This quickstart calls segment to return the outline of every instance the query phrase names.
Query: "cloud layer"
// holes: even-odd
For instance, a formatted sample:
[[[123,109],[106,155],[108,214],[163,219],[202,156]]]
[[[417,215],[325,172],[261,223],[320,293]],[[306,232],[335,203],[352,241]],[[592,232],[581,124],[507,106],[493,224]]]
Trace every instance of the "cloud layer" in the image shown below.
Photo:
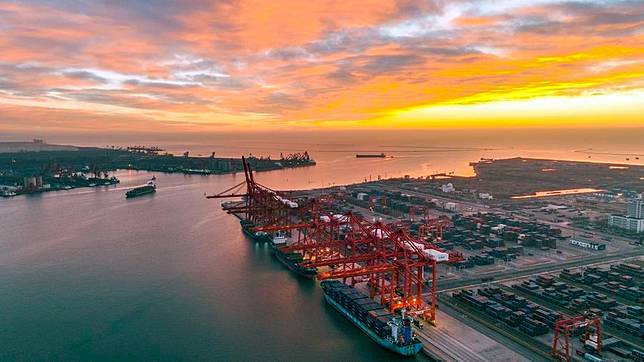
[[[644,2],[637,0],[535,0],[531,1],[511,0],[425,0],[301,1],[297,0],[135,1],[92,2],[44,1],[0,2],[0,129],[58,128],[71,130],[112,128],[144,130],[154,125],[169,131],[206,127],[233,128],[247,127],[442,126],[445,122],[486,125],[500,121],[522,125],[521,105],[535,99],[621,97],[620,102],[643,112],[644,58]],[[643,122],[632,109],[620,118],[625,126]],[[499,103],[512,102],[511,114],[497,114],[494,110]],[[591,113],[582,116],[583,123],[605,122]],[[548,114],[550,122],[569,124],[569,118]],[[486,103],[491,114],[477,118]]]

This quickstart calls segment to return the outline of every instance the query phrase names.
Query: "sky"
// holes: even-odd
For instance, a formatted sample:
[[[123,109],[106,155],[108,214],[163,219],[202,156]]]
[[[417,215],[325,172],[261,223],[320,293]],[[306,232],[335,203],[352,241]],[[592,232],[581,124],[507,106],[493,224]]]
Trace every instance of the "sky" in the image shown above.
[[[644,127],[644,1],[640,0],[400,0],[396,1],[378,0],[230,0],[208,1],[137,0],[91,1],[87,0],[9,1],[0,1],[0,133],[39,133],[153,132],[165,133],[238,131],[493,127]]]

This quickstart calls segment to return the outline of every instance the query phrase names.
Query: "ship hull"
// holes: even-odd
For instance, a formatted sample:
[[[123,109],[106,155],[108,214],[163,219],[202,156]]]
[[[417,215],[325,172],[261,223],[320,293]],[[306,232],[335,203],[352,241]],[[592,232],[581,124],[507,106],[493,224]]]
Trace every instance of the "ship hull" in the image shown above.
[[[307,279],[315,279],[317,275],[317,270],[302,267],[294,261],[288,259],[284,253],[280,251],[278,246],[271,245],[273,251],[273,255],[283,264],[290,270],[297,275]]]
[[[132,191],[126,193],[126,198],[133,198],[146,195],[155,193],[157,191],[154,189],[148,189],[150,190]]]
[[[384,154],[356,154],[356,158],[384,158],[387,156]]]
[[[366,334],[374,341],[383,347],[395,353],[405,356],[413,356],[419,353],[422,348],[422,344],[418,343],[402,346],[397,345],[391,342],[390,340],[382,338],[377,335],[362,322],[354,316],[342,306],[325,293],[324,296],[326,301],[349,320]]]
[[[240,222],[242,229],[243,233],[254,241],[259,242],[266,242],[270,241],[270,238],[268,234],[262,234],[258,235],[257,233],[252,230],[252,226],[250,224],[246,223],[245,224],[243,220]]]

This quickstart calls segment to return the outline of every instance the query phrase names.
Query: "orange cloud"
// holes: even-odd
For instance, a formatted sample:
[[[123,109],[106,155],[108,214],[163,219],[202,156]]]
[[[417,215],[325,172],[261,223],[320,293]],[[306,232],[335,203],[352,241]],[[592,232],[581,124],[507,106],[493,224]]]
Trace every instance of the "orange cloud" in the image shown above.
[[[336,127],[435,126],[439,123],[421,117],[444,117],[482,126],[500,124],[527,125],[570,122],[570,115],[558,108],[561,116],[532,107],[540,100],[559,99],[580,105],[578,115],[590,125],[597,124],[597,111],[584,113],[581,101],[598,94],[604,101],[624,105],[642,95],[644,54],[643,4],[625,2],[611,5],[534,0],[529,6],[511,2],[449,1],[444,2],[367,0],[362,2],[277,0],[222,1],[107,4],[52,2],[43,5],[0,3],[0,103],[25,119],[18,125],[16,116],[0,122],[0,127],[42,126],[42,112],[17,112],[18,108],[47,110],[61,116],[67,112],[75,123],[95,113],[100,120],[138,129],[135,123],[154,124],[172,131],[216,124],[223,128],[294,126]],[[625,125],[639,124],[639,119],[615,106],[613,112],[624,112],[625,117],[615,117]],[[120,115],[130,121],[124,124],[113,120]],[[498,111],[512,112],[511,117]]]

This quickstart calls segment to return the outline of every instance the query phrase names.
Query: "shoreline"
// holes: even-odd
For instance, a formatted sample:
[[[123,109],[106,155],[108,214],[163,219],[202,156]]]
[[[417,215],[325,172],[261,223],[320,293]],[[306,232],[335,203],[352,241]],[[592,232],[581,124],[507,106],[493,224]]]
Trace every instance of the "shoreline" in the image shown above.
[[[4,153],[0,153],[0,197],[11,197],[26,194],[31,194],[85,187],[92,187],[117,184],[119,180],[109,176],[119,170],[130,170],[167,173],[178,173],[188,175],[216,175],[233,174],[243,171],[241,159],[216,157],[214,153],[209,157],[195,157],[186,152],[182,157],[171,154],[160,154],[156,152],[134,152],[130,150],[112,148],[78,147],[73,150],[38,150]],[[303,153],[290,154],[275,160],[268,157],[249,156],[247,159],[256,172],[261,172],[315,166],[316,162],[304,151]],[[58,147],[54,145],[34,143],[39,147]]]

